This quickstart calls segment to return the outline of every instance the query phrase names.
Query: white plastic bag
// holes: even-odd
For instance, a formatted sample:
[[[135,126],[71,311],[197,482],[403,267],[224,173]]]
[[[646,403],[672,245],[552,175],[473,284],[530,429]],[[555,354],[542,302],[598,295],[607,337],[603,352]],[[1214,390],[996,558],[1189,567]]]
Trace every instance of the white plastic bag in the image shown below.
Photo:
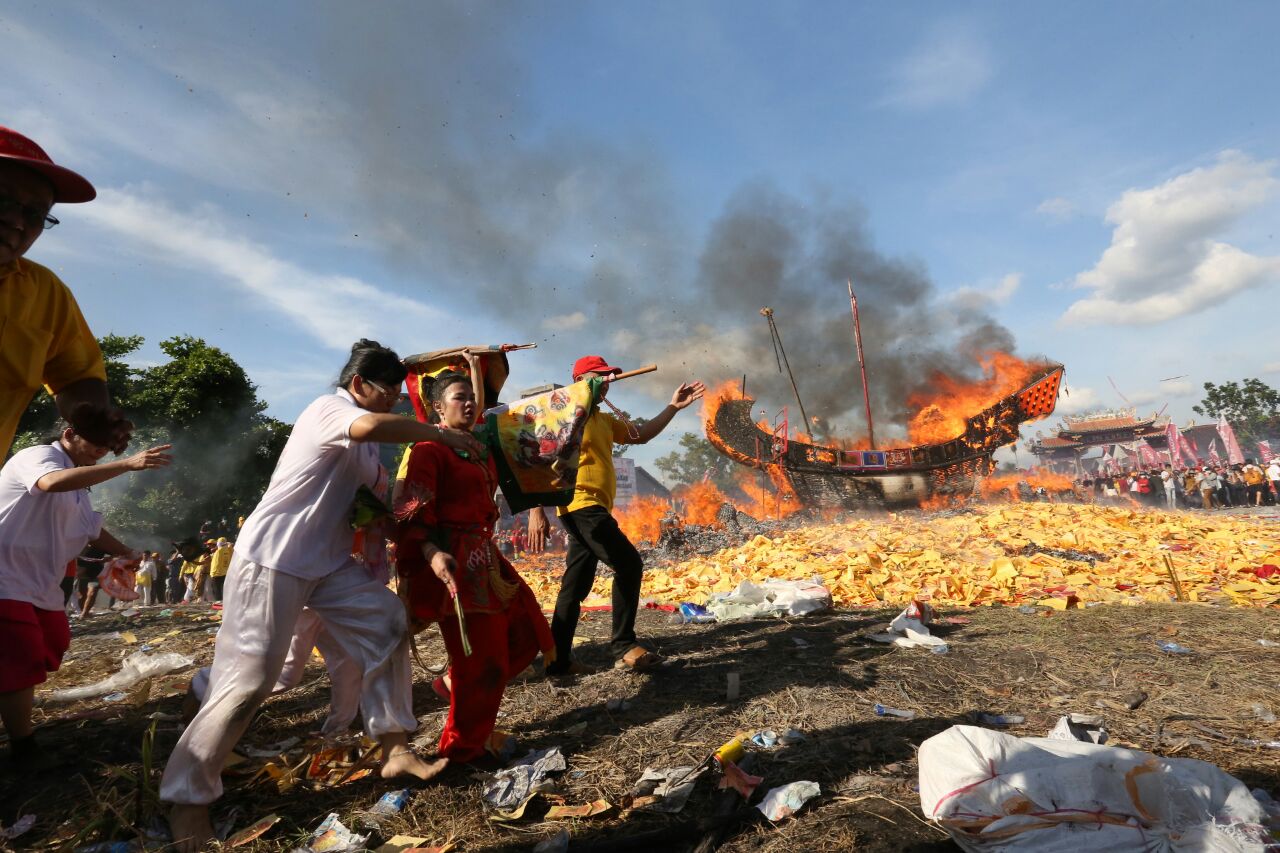
[[[1203,853],[1262,853],[1266,845],[1265,813],[1243,784],[1210,763],[1191,759],[1159,758],[1149,753],[1074,741],[1022,738],[974,726],[955,726],[923,742],[918,753],[921,806],[925,815],[939,822],[965,851],[999,852],[1074,853],[1081,851],[1177,851]]]
[[[120,671],[107,678],[89,685],[53,691],[47,698],[47,701],[64,702],[81,700],[125,690],[145,679],[194,665],[194,660],[184,655],[172,652],[154,655],[139,651],[126,658]]]
[[[731,592],[712,595],[708,600],[706,608],[720,622],[765,616],[802,615],[830,608],[832,603],[830,591],[817,580],[781,580],[771,579],[759,584],[744,580]]]

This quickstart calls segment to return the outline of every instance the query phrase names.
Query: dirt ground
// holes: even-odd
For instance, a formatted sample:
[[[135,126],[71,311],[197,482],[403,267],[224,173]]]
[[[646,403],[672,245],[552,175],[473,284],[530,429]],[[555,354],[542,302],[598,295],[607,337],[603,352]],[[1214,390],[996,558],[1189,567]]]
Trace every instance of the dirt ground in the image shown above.
[[[504,824],[487,819],[479,800],[485,774],[478,768],[451,768],[440,782],[414,791],[409,806],[370,838],[370,849],[395,833],[424,837],[433,845],[452,837],[467,851],[520,850],[567,829],[573,850],[691,850],[706,836],[717,802],[711,783],[703,779],[682,813],[672,816],[619,809],[644,768],[697,763],[735,734],[794,728],[804,733],[803,742],[754,752],[753,772],[765,778],[760,790],[802,779],[820,783],[823,794],[795,818],[772,826],[753,810],[741,809],[723,819],[723,851],[957,850],[944,833],[923,820],[916,791],[916,749],[923,740],[979,711],[1025,715],[1026,723],[1009,729],[1017,735],[1042,735],[1066,712],[1102,713],[1115,744],[1214,762],[1252,786],[1280,794],[1280,750],[1240,746],[1234,739],[1280,740],[1280,724],[1261,722],[1252,707],[1257,702],[1279,712],[1280,648],[1258,644],[1261,638],[1280,643],[1280,620],[1274,610],[1177,605],[1103,606],[1053,613],[994,607],[941,613],[949,654],[886,647],[862,636],[895,615],[889,610],[834,611],[795,619],[671,626],[664,611],[643,611],[640,632],[676,663],[660,672],[640,675],[607,669],[563,685],[533,676],[509,686],[498,726],[518,736],[522,750],[560,745],[569,762],[553,794],[572,806],[603,799],[615,808],[593,819],[540,820],[553,799],[536,798],[520,820]],[[0,819],[7,827],[21,814],[36,814],[36,826],[11,844],[20,849],[69,848],[103,840],[129,840],[154,822],[157,775],[180,732],[179,705],[191,668],[113,703],[98,699],[37,707],[38,730],[53,763],[41,773],[1,777]],[[203,665],[212,655],[213,612],[202,606],[176,609],[167,617],[156,607],[129,618],[112,612],[77,625],[67,664],[41,691],[91,682],[117,670],[122,656],[164,637],[152,650],[183,652]],[[395,786],[368,777],[330,788],[304,781],[282,795],[273,781],[228,777],[228,793],[214,813],[240,828],[271,812],[283,818],[267,835],[239,850],[290,851],[332,810],[354,828],[362,811]],[[316,660],[302,687],[269,700],[241,746],[261,746],[317,730],[327,708],[327,678]],[[431,745],[441,729],[445,709],[419,670],[416,704],[422,726],[419,742]],[[591,613],[582,620],[580,659],[604,666],[609,613]],[[433,630],[419,637],[422,659],[430,666],[444,662],[443,648]],[[875,716],[876,702],[917,713],[911,721]],[[1194,653],[1172,656],[1156,647],[1160,639],[1173,639]],[[1137,710],[1126,710],[1121,699],[1138,689],[1150,696]],[[739,698],[725,698],[729,674],[740,679]],[[306,758],[306,740],[286,756],[293,765]],[[155,726],[148,773],[143,748]],[[257,770],[265,759],[251,759],[238,770]]]

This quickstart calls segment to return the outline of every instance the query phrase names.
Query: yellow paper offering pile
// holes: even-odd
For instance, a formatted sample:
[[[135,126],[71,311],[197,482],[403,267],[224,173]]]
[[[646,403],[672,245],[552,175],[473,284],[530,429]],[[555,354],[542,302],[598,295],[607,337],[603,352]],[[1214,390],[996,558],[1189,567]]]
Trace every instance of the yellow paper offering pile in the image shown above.
[[[1256,607],[1280,607],[1280,571],[1268,577],[1267,565],[1280,565],[1280,524],[1275,519],[1064,504],[1024,503],[976,507],[956,515],[885,515],[836,524],[816,524],[769,537],[759,536],[739,546],[672,565],[647,567],[641,594],[661,603],[704,602],[709,593],[730,591],[742,580],[817,578],[829,588],[837,606],[900,605],[918,598],[940,605],[1039,604],[1062,608],[1076,603],[1170,601],[1176,596],[1163,556],[1171,556],[1188,601]],[[545,607],[551,606],[559,587],[558,575],[528,570],[517,564]],[[598,578],[591,598],[608,602],[610,579]]]

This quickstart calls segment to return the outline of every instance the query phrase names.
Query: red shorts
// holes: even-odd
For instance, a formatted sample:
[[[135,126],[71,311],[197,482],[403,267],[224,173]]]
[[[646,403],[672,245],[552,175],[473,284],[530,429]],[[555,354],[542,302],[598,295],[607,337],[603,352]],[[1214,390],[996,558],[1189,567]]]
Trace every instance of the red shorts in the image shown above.
[[[4,654],[0,656],[0,694],[26,689],[46,681],[48,672],[57,671],[70,643],[70,631],[66,613],[60,610],[43,610],[27,602],[0,599],[0,648],[4,649]]]

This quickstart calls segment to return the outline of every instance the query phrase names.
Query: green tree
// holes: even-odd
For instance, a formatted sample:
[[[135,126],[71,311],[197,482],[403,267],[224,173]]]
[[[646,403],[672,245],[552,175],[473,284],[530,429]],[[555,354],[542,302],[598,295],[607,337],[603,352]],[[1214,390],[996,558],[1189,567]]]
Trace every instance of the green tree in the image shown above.
[[[159,343],[167,361],[144,369],[131,366],[124,359],[142,346],[142,337],[108,336],[100,340],[113,399],[134,420],[136,428],[131,450],[166,443],[173,444],[174,464],[168,468],[118,478],[94,489],[94,506],[103,512],[106,526],[140,547],[160,548],[167,542],[195,534],[203,523],[248,514],[260,499],[292,427],[264,414],[265,406],[244,370],[227,353],[198,338],[178,335]],[[30,444],[50,433],[57,422],[51,399],[42,394],[24,414],[22,440]]]
[[[1239,383],[1233,381],[1218,385],[1208,382],[1204,383],[1205,397],[1200,404],[1192,408],[1197,413],[1211,418],[1225,417],[1232,425],[1241,444],[1264,440],[1280,431],[1280,393],[1256,378],[1248,378]]]
[[[141,347],[145,340],[140,336],[127,336],[107,335],[97,340],[104,358],[108,384],[114,402],[127,412],[134,409],[132,397],[136,387],[138,371],[126,362],[125,358]],[[14,452],[41,442],[55,430],[59,421],[59,416],[53,398],[42,389],[28,406],[20,420],[13,448]]]
[[[701,482],[711,471],[711,481],[724,492],[733,489],[735,484],[736,464],[722,454],[703,436],[686,432],[679,439],[680,450],[672,452],[655,460],[655,464],[672,486]]]

